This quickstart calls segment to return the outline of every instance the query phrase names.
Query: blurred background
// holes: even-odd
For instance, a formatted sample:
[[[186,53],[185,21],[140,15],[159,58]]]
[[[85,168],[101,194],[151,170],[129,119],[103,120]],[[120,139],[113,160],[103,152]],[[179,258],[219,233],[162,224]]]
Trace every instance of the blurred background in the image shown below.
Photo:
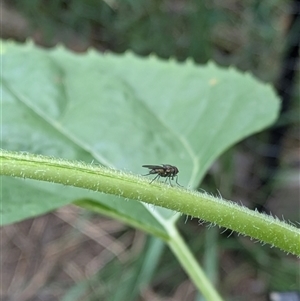
[[[275,215],[297,224],[300,219],[300,183],[299,65],[300,1],[288,0],[249,0],[243,1],[231,0],[215,1],[177,0],[173,1],[97,0],[1,0],[1,38],[23,42],[30,40],[43,47],[53,47],[61,43],[74,52],[85,52],[89,48],[120,53],[130,50],[143,57],[153,53],[164,59],[176,58],[179,62],[191,57],[197,64],[204,64],[211,60],[222,66],[233,66],[239,70],[251,72],[258,78],[273,85],[282,101],[281,115],[277,122],[269,129],[245,140],[229,150],[213,165],[200,186],[210,193],[217,195],[219,190],[224,198],[243,203],[247,207]],[[67,206],[44,216],[1,228],[2,275],[0,292],[3,300],[33,301],[76,300],[139,300],[180,301],[201,300],[194,286],[186,276],[170,251],[166,247],[153,252],[153,260],[159,262],[150,279],[140,274],[144,253],[151,240],[147,235],[111,219],[83,211],[74,206]],[[273,300],[275,291],[292,293],[300,290],[299,263],[295,257],[230,233],[224,232],[216,227],[206,231],[206,225],[200,225],[198,220],[182,219],[178,224],[181,232],[198,260],[207,267],[208,273],[221,294],[228,300],[262,301]],[[145,283],[137,292],[131,291],[132,285],[137,277]]]

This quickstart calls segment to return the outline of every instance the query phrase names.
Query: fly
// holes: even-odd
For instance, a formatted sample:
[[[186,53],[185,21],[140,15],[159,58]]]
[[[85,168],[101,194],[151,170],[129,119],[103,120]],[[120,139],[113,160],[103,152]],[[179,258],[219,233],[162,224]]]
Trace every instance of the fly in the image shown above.
[[[179,171],[177,167],[167,164],[162,164],[161,166],[159,165],[145,165],[141,166],[150,169],[149,173],[143,176],[151,175],[152,174],[156,174],[156,176],[151,180],[150,184],[155,180],[161,178],[159,177],[164,177],[166,178],[165,183],[169,178],[169,182],[172,187],[171,180],[174,180],[175,177],[176,184],[182,187],[178,182],[178,175]]]

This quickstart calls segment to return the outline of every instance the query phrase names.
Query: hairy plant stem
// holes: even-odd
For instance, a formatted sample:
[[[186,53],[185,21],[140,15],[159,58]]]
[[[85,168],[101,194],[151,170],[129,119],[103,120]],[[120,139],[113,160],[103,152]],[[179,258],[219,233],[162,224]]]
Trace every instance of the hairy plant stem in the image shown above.
[[[154,183],[150,185],[148,180],[141,177],[128,174],[115,170],[97,166],[88,165],[78,162],[72,162],[54,158],[23,153],[15,153],[2,150],[0,153],[1,173],[2,175],[32,179],[51,182],[71,186],[79,187],[140,201],[174,210],[180,212],[240,233],[240,234],[249,236],[257,240],[279,248],[287,252],[300,256],[300,233],[299,229],[276,218],[254,211],[248,209],[235,203],[214,197],[205,193],[200,193],[166,185],[159,183]]]

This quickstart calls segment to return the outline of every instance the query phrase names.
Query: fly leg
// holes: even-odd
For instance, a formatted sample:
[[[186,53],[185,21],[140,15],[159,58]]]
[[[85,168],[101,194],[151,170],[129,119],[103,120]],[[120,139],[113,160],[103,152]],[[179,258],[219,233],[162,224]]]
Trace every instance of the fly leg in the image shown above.
[[[150,185],[155,179],[159,179],[160,177],[160,175],[158,174],[150,181]]]
[[[176,184],[180,186],[181,187],[185,187],[181,185],[178,183],[178,176],[176,174]]]

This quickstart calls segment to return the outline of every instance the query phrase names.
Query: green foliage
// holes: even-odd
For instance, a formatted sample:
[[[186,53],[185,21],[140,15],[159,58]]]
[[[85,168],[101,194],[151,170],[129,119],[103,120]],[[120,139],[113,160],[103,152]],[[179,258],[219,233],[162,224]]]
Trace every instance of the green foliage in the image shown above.
[[[53,51],[42,51],[29,44],[22,47],[7,43],[3,47],[3,71],[2,75],[3,89],[3,117],[2,148],[10,150],[21,151],[83,161],[90,163],[96,160],[101,164],[143,174],[142,164],[171,163],[180,168],[180,182],[187,187],[197,187],[208,168],[221,153],[239,140],[261,129],[275,120],[278,109],[278,102],[274,93],[269,86],[257,82],[249,74],[241,74],[232,69],[222,70],[211,64],[205,67],[197,67],[191,61],[179,66],[175,61],[163,62],[154,57],[147,59],[139,59],[130,54],[120,57],[111,54],[99,55],[92,51],[85,55],[74,55],[60,48]],[[54,201],[46,200],[51,204],[47,209],[36,194],[34,184],[30,184],[33,193],[27,191],[25,195],[31,195],[32,201],[28,203],[21,202],[23,219],[60,207],[56,196],[61,196],[62,192],[49,185],[47,189],[47,196],[53,194]],[[18,190],[8,188],[3,198],[17,199]],[[62,206],[66,204],[65,197],[60,197]],[[27,206],[36,208],[36,211],[26,210]],[[9,179],[14,188],[16,179]]]
[[[163,58],[175,57],[181,61],[191,56],[196,62],[205,63],[211,58],[226,66],[233,64],[244,70],[251,70],[266,80],[274,80],[277,73],[278,66],[277,62],[283,46],[285,26],[282,18],[288,10],[289,1],[285,0],[271,1],[247,1],[233,5],[231,1],[213,2],[198,1],[192,0],[182,2],[166,1],[124,0],[120,1],[74,0],[67,1],[59,0],[49,2],[44,0],[24,1],[14,1],[10,1],[21,14],[26,16],[31,28],[30,36],[34,36],[43,45],[55,45],[58,41],[76,49],[84,49],[89,45],[102,49],[109,49],[118,53],[123,52],[129,49],[141,55],[146,55],[154,53]]]
[[[49,51],[38,49],[30,44],[23,46],[3,42],[2,52],[2,79],[3,110],[2,123],[3,127],[1,144],[4,149],[53,156],[59,169],[59,158],[96,163],[139,174],[143,173],[142,164],[172,163],[180,168],[179,179],[181,184],[189,188],[196,188],[206,172],[219,155],[235,143],[271,124],[277,117],[279,106],[278,99],[270,86],[257,82],[250,74],[242,74],[232,69],[220,69],[211,63],[201,68],[190,61],[180,65],[174,61],[163,62],[155,57],[140,59],[130,53],[122,56],[107,54],[101,55],[91,51],[84,55],[74,55],[60,48]],[[169,211],[149,208],[143,204],[76,188],[65,187],[52,184],[4,177],[2,183],[3,223],[11,223],[47,212],[71,202],[76,202],[82,206],[114,217],[145,230],[148,224],[158,232],[166,233],[172,250],[198,287],[209,300],[220,300],[209,284],[176,231],[175,223],[178,217]],[[106,174],[106,179],[111,182],[115,181],[126,182],[137,190],[146,186],[153,198],[159,190],[176,194],[176,190],[155,184],[151,186],[143,180],[125,180],[121,172],[120,176]],[[40,168],[35,170],[36,174],[47,169],[49,164],[41,159]],[[75,170],[65,168],[64,172],[72,174]],[[122,186],[116,195],[123,195]],[[79,175],[78,182],[85,180]]]
[[[84,0],[60,1],[51,1],[50,5],[42,0],[37,0],[33,2],[14,2],[17,8],[29,17],[33,29],[37,27],[43,32],[44,44],[51,45],[57,34],[64,35],[64,42],[69,41],[71,32],[76,33],[84,39],[90,38],[96,46],[100,43],[102,47],[106,47],[117,52],[122,52],[127,49],[131,49],[140,54],[147,54],[154,52],[159,56],[167,58],[175,54],[180,60],[192,56],[197,62],[204,62],[208,60],[210,48],[208,43],[210,18],[207,7],[202,2],[192,1],[178,8],[171,3],[166,2],[146,1],[113,1],[110,6],[108,1]]]

